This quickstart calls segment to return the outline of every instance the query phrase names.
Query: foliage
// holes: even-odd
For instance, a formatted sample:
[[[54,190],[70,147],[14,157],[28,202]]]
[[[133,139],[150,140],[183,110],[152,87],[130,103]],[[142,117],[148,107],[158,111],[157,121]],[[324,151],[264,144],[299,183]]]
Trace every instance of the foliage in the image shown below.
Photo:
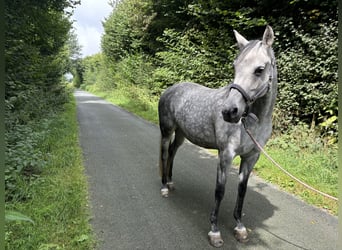
[[[123,60],[116,64],[116,68],[113,72],[113,80],[117,85],[121,84],[121,86],[129,85],[130,84],[138,86],[145,86],[153,92],[153,84],[154,84],[151,80],[151,75],[153,71],[153,67],[148,57],[140,54],[133,54],[124,58]]]
[[[44,133],[44,140],[39,140],[35,146],[36,149],[40,151],[46,162],[39,173],[39,178],[35,178],[34,180],[21,177],[16,183],[17,193],[21,193],[25,200],[19,199],[13,199],[6,202],[6,212],[6,216],[10,215],[14,221],[9,221],[5,225],[5,249],[94,249],[94,241],[90,227],[89,220],[89,212],[87,204],[87,183],[82,162],[82,156],[78,138],[78,128],[76,116],[76,104],[74,98],[71,102],[64,105],[64,111],[58,113],[49,119],[49,121],[39,128],[35,128],[35,133],[40,134]],[[8,213],[7,211],[19,211],[27,217],[19,217],[24,220],[18,220],[18,214]],[[28,217],[35,223],[24,223]]]
[[[83,75],[84,69],[82,65],[81,59],[78,58],[72,61],[72,70],[73,80],[73,84],[75,88],[79,88],[84,81],[84,77]]]
[[[158,99],[155,95],[151,95],[148,88],[130,84],[128,85],[122,86],[119,88],[115,88],[105,91],[97,85],[86,86],[86,90],[87,90],[99,96],[104,98],[113,103],[153,123],[158,124],[158,109],[157,107]]]
[[[217,87],[229,83],[232,79],[232,69],[230,61],[233,57],[232,50],[220,51],[214,50],[213,47],[204,45],[205,38],[205,33],[194,30],[189,30],[184,33],[166,29],[162,37],[158,39],[165,44],[166,51],[156,52],[157,67],[153,73],[153,77],[156,85],[162,90],[176,82],[185,81],[194,81],[209,87]],[[222,53],[224,53],[225,57],[221,57]]]
[[[68,35],[68,39],[66,43],[66,46],[68,50],[69,58],[69,64],[68,69],[73,76],[73,83],[76,88],[79,88],[83,81],[83,72],[84,70],[82,66],[81,59],[81,47],[78,42],[77,37],[75,30],[71,29]]]
[[[66,46],[66,42],[71,24],[66,14],[63,9],[67,7],[72,7],[77,1],[70,0],[58,1],[32,1],[5,1],[6,16],[5,53],[6,76],[5,80],[6,88],[5,98],[6,102],[6,124],[9,129],[18,124],[26,124],[31,120],[43,116],[49,112],[50,108],[65,102],[64,87],[61,83],[62,76],[69,70],[69,58],[70,52]]]
[[[41,139],[43,138],[47,131],[43,130],[39,132],[33,130],[33,128],[26,125],[16,126],[16,129],[11,133],[6,133],[5,136],[6,147],[5,170],[5,180],[6,200],[22,200],[28,198],[28,194],[19,187],[18,182],[22,175],[27,181],[34,179],[42,170],[46,162],[42,153],[37,147]]]
[[[147,56],[140,54],[135,54],[129,55],[120,61],[113,65],[109,62],[108,58],[99,53],[94,55],[83,58],[82,63],[84,79],[82,87],[86,88],[87,86],[96,85],[100,88],[105,90],[109,90],[117,88],[119,84],[121,88],[129,85],[145,86],[153,92],[154,87],[154,82],[151,81],[151,75],[154,69],[152,64]]]
[[[279,91],[277,107],[283,114],[281,123],[283,128],[288,124],[302,122],[314,125],[320,122],[321,126],[319,128],[324,134],[337,137],[337,116],[338,108],[337,85],[337,21],[331,21],[331,24],[321,24],[319,29],[315,35],[310,35],[301,30],[292,27],[293,34],[302,42],[292,45],[278,56],[279,78]]]
[[[99,71],[102,67],[103,69],[102,62],[102,54],[96,54],[92,56],[88,56],[83,59],[81,63],[82,65],[83,71],[83,75],[84,81],[81,83],[88,85],[89,85],[97,83],[97,79],[99,74]]]
[[[90,249],[92,245],[87,215],[85,210],[86,190],[77,138],[77,127],[75,123],[75,108],[68,121],[61,121],[57,118],[64,109],[69,109],[64,104],[69,102],[71,98],[64,74],[72,70],[73,61],[78,57],[78,49],[75,38],[70,31],[71,25],[69,18],[75,5],[79,4],[79,0],[42,0],[15,1],[5,0],[5,7],[5,104],[5,190],[6,212],[5,217],[8,222],[5,226],[6,249],[41,249],[45,242],[54,242],[54,245],[73,249]],[[26,221],[33,222],[36,224],[22,223]]]
[[[148,25],[149,20],[146,15],[148,6],[148,0],[143,1],[139,0],[131,0],[127,1],[120,1],[117,5],[115,9],[103,25],[105,33],[102,38],[102,48],[104,52],[108,57],[107,59],[112,62],[116,62],[123,58],[128,54],[134,54],[140,51],[141,47],[141,40],[144,35],[145,26]]]
[[[124,0],[117,3],[111,15],[104,23],[105,33],[101,42],[107,68],[111,68],[111,75],[120,75],[119,70],[126,69],[138,70],[130,65],[124,68],[123,63],[131,63],[130,57],[139,55],[153,68],[149,82],[151,93],[158,95],[167,87],[179,81],[194,81],[210,87],[216,87],[228,84],[233,78],[233,71],[230,65],[237,53],[232,30],[235,29],[249,39],[260,37],[266,24],[270,24],[274,29],[276,36],[274,47],[278,63],[279,83],[279,93],[276,107],[275,130],[279,132],[285,132],[301,122],[319,130],[322,136],[329,136],[332,142],[337,139],[337,1],[308,1],[304,0],[286,1],[269,0],[265,1],[218,1],[190,0],[186,1],[146,0],[137,2],[136,0]],[[138,78],[126,77],[122,81],[128,82]],[[127,76],[136,75],[133,71],[124,74]],[[117,78],[116,86],[121,79]]]
[[[71,23],[68,17],[71,13],[63,10],[67,8],[71,9],[80,2],[76,0],[68,0],[58,1],[50,0],[38,1],[34,0],[24,1],[9,1],[5,0],[5,84],[6,88],[5,97],[5,132],[6,160],[5,177],[6,197],[7,201],[15,199],[24,200],[29,198],[29,192],[19,189],[19,182],[26,181],[31,181],[40,173],[46,162],[46,158],[37,146],[44,140],[47,133],[44,128],[48,126],[49,119],[62,108],[64,103],[69,101],[69,93],[63,80],[63,75],[70,70],[70,57],[72,52],[67,43]]]
[[[27,216],[15,211],[5,211],[5,220],[8,221],[25,221],[30,222],[34,224],[34,222],[28,217]]]
[[[333,196],[337,197],[338,193],[338,177],[337,146],[328,145],[324,140],[320,138],[316,131],[303,124],[293,126],[289,132],[272,138],[266,146],[266,151],[289,172],[301,180],[317,189]],[[258,175],[264,179],[277,185],[281,188],[297,195],[309,203],[328,210],[333,214],[337,214],[338,210],[338,202],[332,200],[309,190],[293,180],[282,172],[271,163],[266,157],[262,155],[254,168]]]

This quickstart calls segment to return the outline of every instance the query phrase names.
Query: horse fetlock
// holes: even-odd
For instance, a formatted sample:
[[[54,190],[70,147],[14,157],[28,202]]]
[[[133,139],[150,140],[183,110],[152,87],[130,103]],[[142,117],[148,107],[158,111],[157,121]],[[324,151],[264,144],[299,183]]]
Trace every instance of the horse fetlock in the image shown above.
[[[172,182],[167,182],[167,186],[170,191],[176,190],[175,189],[175,187],[173,182],[171,181]]]
[[[236,239],[240,242],[244,243],[248,241],[249,240],[248,237],[248,233],[246,227],[239,225],[234,228],[234,235]]]
[[[223,239],[222,239],[220,231],[215,231],[217,232],[210,231],[208,234],[208,238],[211,245],[215,247],[222,247],[224,243]]]
[[[166,186],[165,188],[161,188],[161,193],[162,197],[167,198],[169,193],[169,190]]]

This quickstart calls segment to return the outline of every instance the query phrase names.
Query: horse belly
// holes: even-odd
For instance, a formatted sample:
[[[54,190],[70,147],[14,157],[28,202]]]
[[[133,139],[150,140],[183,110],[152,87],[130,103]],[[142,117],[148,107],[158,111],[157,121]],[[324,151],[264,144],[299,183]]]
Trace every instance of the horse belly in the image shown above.
[[[171,87],[163,93],[160,112],[166,113],[168,114],[167,118],[175,123],[171,126],[175,129],[180,129],[188,140],[199,146],[207,148],[216,148],[216,144],[214,123],[212,118],[214,111],[216,97],[215,94],[217,90],[208,88],[194,83],[179,83]]]
[[[192,143],[205,148],[217,148],[216,143],[215,132],[214,127],[212,123],[208,117],[204,116],[194,116],[188,115],[181,118],[183,119],[178,119],[177,125],[182,131],[185,137]]]
[[[189,131],[184,132],[183,128],[182,130],[185,136],[189,141],[198,146],[211,149],[215,149],[217,148],[216,143],[214,136],[208,134],[203,131],[192,131],[192,133],[187,132]]]

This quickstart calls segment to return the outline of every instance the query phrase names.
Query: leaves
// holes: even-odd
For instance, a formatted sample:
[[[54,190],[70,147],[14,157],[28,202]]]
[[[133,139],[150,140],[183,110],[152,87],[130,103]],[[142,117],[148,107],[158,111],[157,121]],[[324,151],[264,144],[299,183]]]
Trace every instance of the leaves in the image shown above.
[[[279,54],[277,59],[279,71],[279,93],[277,99],[277,110],[286,111],[287,116],[276,125],[283,128],[287,122],[297,124],[299,120],[308,124],[318,124],[321,120],[325,120],[332,116],[337,116],[338,109],[337,94],[337,20],[327,24],[322,24],[317,32],[314,36],[292,27],[293,31],[300,43],[296,44],[290,44],[288,49]],[[337,137],[337,119],[332,121],[328,130]],[[320,126],[321,132],[326,133],[327,126]]]
[[[17,187],[17,183],[24,180],[31,180],[37,176],[45,164],[47,156],[43,155],[37,147],[39,140],[43,139],[45,134],[36,132],[35,127],[44,126],[45,118],[49,117],[62,108],[64,103],[69,100],[69,93],[62,79],[63,75],[69,70],[71,51],[67,49],[67,43],[71,22],[64,11],[66,7],[72,7],[80,1],[76,0],[64,0],[60,1],[48,0],[42,1],[31,0],[27,1],[5,1],[6,16],[5,21],[5,76],[5,84],[6,88],[5,97],[5,124],[6,162],[5,175],[6,201],[16,197],[20,200],[26,198],[26,190],[21,190]]]
[[[280,2],[275,0],[261,1],[210,1],[198,0],[194,1],[138,0],[126,0],[118,2],[111,15],[104,23],[105,32],[102,42],[102,47],[105,58],[105,67],[110,68],[106,83],[100,83],[107,86],[118,86],[117,82],[109,79],[114,75],[119,81],[136,83],[140,66],[145,67],[138,59],[135,65],[131,60],[136,56],[148,60],[145,64],[153,64],[145,70],[149,76],[147,85],[153,94],[159,94],[167,87],[179,81],[193,81],[211,87],[218,87],[228,84],[233,78],[233,69],[231,65],[237,53],[232,29],[236,29],[249,39],[260,37],[267,23],[272,26],[276,34],[274,47],[278,66],[279,92],[276,105],[274,124],[275,130],[284,132],[301,122],[317,128],[323,136],[328,135],[337,138],[337,120],[317,126],[331,117],[337,115],[337,1],[311,1],[301,0]]]
[[[10,211],[6,210],[5,213],[5,220],[8,221],[22,221],[29,222],[33,224],[34,224],[34,221],[30,218],[27,216],[15,211]]]

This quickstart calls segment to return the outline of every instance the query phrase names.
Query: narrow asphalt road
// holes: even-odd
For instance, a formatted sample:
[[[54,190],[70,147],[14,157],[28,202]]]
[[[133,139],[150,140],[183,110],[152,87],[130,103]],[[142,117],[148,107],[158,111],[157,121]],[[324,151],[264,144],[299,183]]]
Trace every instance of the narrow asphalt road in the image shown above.
[[[81,146],[83,150],[86,173],[89,179],[90,199],[92,215],[91,223],[99,241],[98,249],[104,250],[125,249],[213,249],[208,243],[207,234],[210,229],[209,215],[214,203],[214,194],[217,158],[210,155],[204,150],[187,142],[180,149],[175,159],[174,178],[176,189],[167,199],[160,197],[160,181],[158,169],[159,128],[97,97],[82,91],[76,91]],[[251,177],[245,201],[243,221],[250,232],[250,240],[246,243],[239,243],[234,239],[233,230],[235,223],[232,215],[236,197],[238,175],[236,169],[230,169],[225,196],[220,209],[219,226],[225,243],[223,249],[261,249],[288,250],[292,249],[337,250],[337,218],[306,204],[292,196],[276,189],[255,176]]]

